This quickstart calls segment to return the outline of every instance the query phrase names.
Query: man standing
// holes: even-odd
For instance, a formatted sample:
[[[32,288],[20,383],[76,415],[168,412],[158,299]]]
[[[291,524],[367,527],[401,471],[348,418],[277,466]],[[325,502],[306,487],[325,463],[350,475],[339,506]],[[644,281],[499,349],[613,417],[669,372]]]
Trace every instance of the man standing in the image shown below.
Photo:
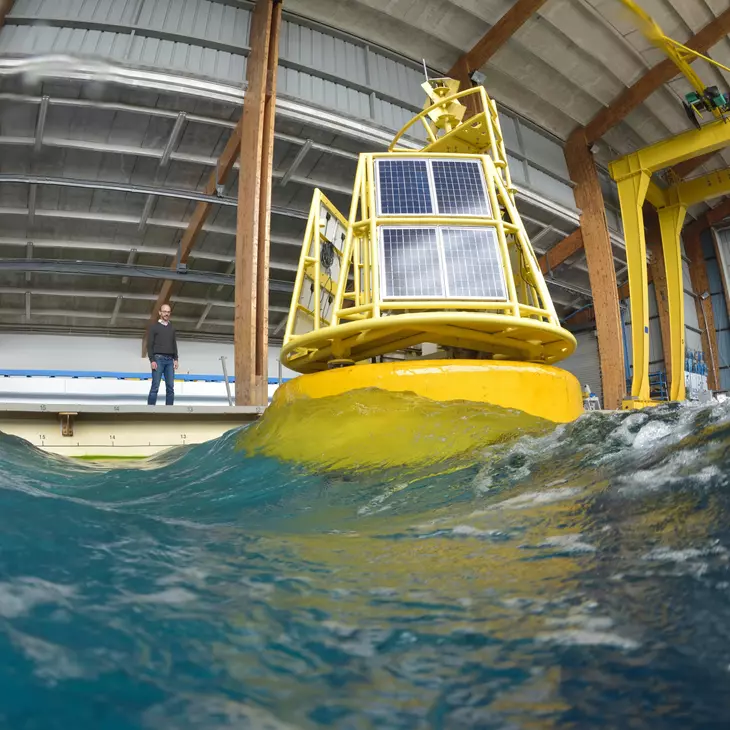
[[[175,330],[170,322],[171,308],[168,304],[163,304],[159,312],[160,319],[150,326],[148,336],[148,356],[151,364],[152,374],[152,383],[148,399],[148,405],[155,406],[160,385],[160,380],[164,376],[166,388],[166,405],[171,406],[174,402],[174,373],[178,368],[178,353]]]

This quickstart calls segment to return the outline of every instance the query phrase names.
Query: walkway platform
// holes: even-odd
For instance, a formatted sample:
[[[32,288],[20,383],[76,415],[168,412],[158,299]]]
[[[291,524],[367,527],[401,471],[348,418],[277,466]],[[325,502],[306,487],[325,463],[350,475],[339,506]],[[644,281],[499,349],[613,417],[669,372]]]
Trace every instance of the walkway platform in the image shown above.
[[[23,438],[35,446],[49,452],[70,457],[129,458],[150,456],[168,448],[199,443],[219,437],[227,431],[255,421],[264,411],[266,407],[226,406],[158,405],[154,407],[143,405],[87,405],[28,403],[0,403],[0,431]]]

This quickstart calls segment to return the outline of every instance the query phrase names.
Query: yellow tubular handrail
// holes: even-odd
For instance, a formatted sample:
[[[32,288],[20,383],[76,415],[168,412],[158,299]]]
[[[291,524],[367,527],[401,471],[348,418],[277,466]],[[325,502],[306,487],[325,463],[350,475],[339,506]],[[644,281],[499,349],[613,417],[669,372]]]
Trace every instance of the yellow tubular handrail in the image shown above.
[[[353,194],[349,219],[347,226],[347,231],[343,254],[343,264],[341,268],[335,299],[333,305],[335,312],[333,319],[333,324],[338,324],[339,320],[336,314],[337,310],[342,308],[343,297],[346,287],[352,254],[353,236],[353,231],[352,222],[356,216],[358,203],[358,197]],[[357,190],[360,185],[362,180],[363,170],[362,160],[359,161],[357,170],[353,190]]]
[[[307,262],[315,222],[319,217],[321,191],[317,187],[314,191],[300,257],[300,262],[298,267],[293,290],[292,302],[298,304],[304,280]],[[288,316],[284,340],[286,341],[292,337],[296,318],[297,307],[292,305]]]

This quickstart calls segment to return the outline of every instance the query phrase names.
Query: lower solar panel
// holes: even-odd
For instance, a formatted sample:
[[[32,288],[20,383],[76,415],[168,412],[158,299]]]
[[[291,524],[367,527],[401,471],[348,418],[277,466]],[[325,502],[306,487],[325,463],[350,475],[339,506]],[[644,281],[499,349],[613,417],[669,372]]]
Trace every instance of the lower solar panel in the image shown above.
[[[417,299],[426,298],[478,299],[508,299],[497,235],[492,228],[430,227],[381,227],[381,238],[383,298]]]
[[[436,228],[410,228],[388,227],[381,229],[382,242],[384,297],[410,298],[443,297],[445,294],[442,276]]]
[[[449,298],[469,298],[506,299],[507,295],[501,256],[496,231],[490,228],[443,228],[441,232],[443,245],[447,290]]]

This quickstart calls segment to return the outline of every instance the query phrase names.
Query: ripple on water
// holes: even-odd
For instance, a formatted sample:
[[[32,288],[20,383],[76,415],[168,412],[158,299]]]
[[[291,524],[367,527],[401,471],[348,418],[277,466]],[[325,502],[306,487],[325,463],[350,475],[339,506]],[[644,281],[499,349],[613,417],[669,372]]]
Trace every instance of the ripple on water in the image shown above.
[[[667,406],[640,413],[588,414],[572,424],[499,444],[475,431],[471,454],[422,468],[319,473],[237,450],[238,434],[160,457],[132,470],[90,468],[43,455],[18,440],[0,438],[0,726],[18,730],[269,729],[552,728],[663,730],[730,726],[727,692],[730,621],[730,409]],[[428,406],[443,436],[464,415],[463,406]],[[361,419],[378,407],[362,393]],[[412,399],[409,418],[418,416],[418,399]]]

